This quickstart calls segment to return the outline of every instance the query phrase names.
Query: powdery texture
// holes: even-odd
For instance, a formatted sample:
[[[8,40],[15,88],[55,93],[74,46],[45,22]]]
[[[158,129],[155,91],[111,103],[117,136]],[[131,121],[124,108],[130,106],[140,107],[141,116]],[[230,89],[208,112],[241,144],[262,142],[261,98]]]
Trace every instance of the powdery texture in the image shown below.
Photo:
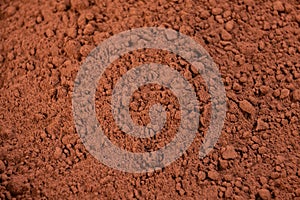
[[[300,199],[300,161],[299,157],[300,131],[300,65],[299,61],[300,49],[300,8],[299,1],[293,0],[270,1],[240,0],[208,0],[141,1],[77,0],[37,1],[3,0],[0,4],[0,183],[0,199],[42,199],[46,198],[53,199],[120,199],[183,199]],[[228,108],[227,116],[221,136],[213,151],[202,160],[198,159],[199,148],[209,123],[210,109],[209,96],[204,82],[195,69],[182,59],[167,52],[155,50],[141,50],[125,55],[110,66],[100,80],[96,97],[97,116],[107,135],[116,146],[135,152],[153,151],[169,142],[177,129],[180,116],[177,99],[170,91],[157,85],[146,85],[133,94],[130,111],[134,122],[145,125],[149,122],[148,112],[151,105],[160,102],[168,108],[166,129],[157,135],[155,140],[138,140],[121,133],[114,124],[110,111],[109,101],[113,86],[119,78],[131,68],[147,62],[157,62],[168,65],[179,72],[194,85],[198,97],[201,112],[199,133],[192,145],[182,157],[164,169],[152,173],[140,174],[129,174],[110,169],[97,161],[86,151],[74,127],[71,104],[73,84],[77,72],[88,53],[101,42],[113,35],[133,28],[155,26],[171,28],[190,36],[202,45],[210,54],[219,68],[226,88]]]

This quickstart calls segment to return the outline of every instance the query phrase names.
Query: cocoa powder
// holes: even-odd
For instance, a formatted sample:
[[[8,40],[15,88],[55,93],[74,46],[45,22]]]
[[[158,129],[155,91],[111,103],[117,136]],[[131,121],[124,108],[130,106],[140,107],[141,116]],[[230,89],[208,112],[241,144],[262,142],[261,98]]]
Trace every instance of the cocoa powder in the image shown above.
[[[300,161],[299,157],[300,145],[300,65],[299,61],[300,49],[300,8],[299,1],[293,0],[265,1],[243,0],[237,1],[201,0],[147,1],[75,0],[39,1],[2,0],[0,4],[0,189],[0,199],[72,199],[76,198],[89,199],[244,199],[300,199]],[[167,122],[164,128],[154,139],[136,139],[121,132],[115,124],[111,114],[110,101],[112,90],[118,79],[130,69],[144,63],[159,62],[177,70],[194,86],[198,99],[201,113],[200,124],[196,139],[184,155],[167,167],[152,173],[136,174],[124,173],[110,168],[97,161],[85,148],[75,129],[72,112],[72,93],[76,74],[91,50],[110,36],[134,28],[151,26],[170,28],[192,37],[207,50],[219,68],[226,90],[228,110],[221,136],[213,150],[204,159],[199,159],[198,153],[208,126],[211,113],[210,97],[205,83],[195,68],[182,58],[171,53],[154,49],[139,50],[125,55],[109,66],[99,81],[96,94],[96,109],[99,122],[104,128],[104,132],[115,145],[132,152],[155,151],[170,142],[178,127],[180,116],[178,101],[175,95],[168,89],[157,85],[146,85],[135,92],[130,103],[130,111],[134,122],[141,125],[149,123],[149,109],[153,104],[162,103],[167,109]]]

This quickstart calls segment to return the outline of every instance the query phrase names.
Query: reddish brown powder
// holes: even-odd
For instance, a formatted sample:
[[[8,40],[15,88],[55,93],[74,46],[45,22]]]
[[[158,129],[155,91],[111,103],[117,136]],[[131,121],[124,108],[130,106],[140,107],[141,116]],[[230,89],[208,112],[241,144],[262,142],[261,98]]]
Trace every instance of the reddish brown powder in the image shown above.
[[[1,0],[0,5],[0,183],[0,199],[96,199],[288,199],[300,199],[300,115],[300,5],[298,0],[265,1],[245,0],[222,1],[218,0],[158,0],[140,1],[128,0],[58,0],[54,1],[24,0]],[[127,54],[108,67],[99,83],[96,98],[97,117],[105,132],[115,145],[134,152],[152,151],[165,145],[172,139],[178,126],[179,113],[178,101],[171,91],[156,85],[147,85],[135,92],[132,98],[130,110],[133,119],[136,123],[146,125],[149,121],[148,111],[151,105],[160,102],[167,107],[168,118],[166,127],[154,140],[144,139],[139,140],[122,134],[114,123],[110,110],[109,101],[114,83],[128,70],[141,64],[153,62],[165,64],[177,70],[193,85],[198,96],[201,114],[199,133],[190,148],[182,157],[165,168],[152,173],[138,174],[123,173],[103,165],[90,155],[83,145],[75,129],[72,113],[72,89],[77,72],[91,50],[104,40],[115,34],[134,28],[151,26],[171,28],[192,37],[206,49],[219,67],[226,90],[228,108],[227,115],[222,133],[215,148],[201,161],[198,157],[199,149],[209,123],[210,111],[209,95],[205,83],[192,66],[181,58],[168,52],[153,50],[141,50]]]

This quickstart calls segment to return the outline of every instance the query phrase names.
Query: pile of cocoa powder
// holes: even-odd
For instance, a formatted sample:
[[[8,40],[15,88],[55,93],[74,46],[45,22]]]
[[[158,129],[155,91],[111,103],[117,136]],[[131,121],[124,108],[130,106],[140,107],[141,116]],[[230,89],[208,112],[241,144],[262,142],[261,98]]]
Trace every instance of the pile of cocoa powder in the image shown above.
[[[33,0],[1,0],[0,6],[0,199],[172,199],[300,199],[300,34],[300,3],[296,0],[232,0],[148,0],[51,0],[47,1]],[[143,139],[138,140],[121,132],[114,123],[109,102],[114,84],[127,71],[142,64],[154,62],[168,65],[177,70],[193,85],[198,96],[201,114],[199,131],[192,145],[182,157],[165,168],[151,173],[135,174],[121,172],[110,168],[97,161],[85,148],[75,129],[72,112],[72,92],[76,75],[81,65],[92,49],[109,37],[124,31],[141,27],[163,27],[173,29],[191,37],[205,48],[218,66],[226,89],[228,110],[222,133],[213,150],[203,159],[198,158],[199,149],[208,126],[210,113],[210,97],[205,83],[192,66],[183,59],[169,52],[149,49],[135,51],[125,55],[109,66],[100,80],[96,95],[96,107],[98,120],[103,127],[105,133],[114,144],[126,150],[135,152],[154,151],[171,141],[178,127],[178,99],[168,89],[157,85],[146,85],[134,93],[130,106],[130,111],[134,122],[141,125],[149,123],[149,109],[152,104],[160,103],[167,107],[168,119],[165,127],[155,140]]]

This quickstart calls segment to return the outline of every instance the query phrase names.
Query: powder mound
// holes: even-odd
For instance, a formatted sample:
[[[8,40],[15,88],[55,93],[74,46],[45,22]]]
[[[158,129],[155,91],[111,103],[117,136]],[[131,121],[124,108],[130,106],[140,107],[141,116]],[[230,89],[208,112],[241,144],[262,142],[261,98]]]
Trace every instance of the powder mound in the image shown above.
[[[271,199],[271,194],[269,190],[265,189],[262,189],[258,191],[258,194],[260,198],[264,200],[268,200]]]
[[[193,0],[181,1],[93,0],[15,1],[2,0],[0,16],[1,31],[0,54],[0,199],[59,199],[74,199],[81,195],[88,199],[156,199],[296,199],[300,199],[300,170],[298,166],[300,137],[299,133],[300,103],[300,16],[298,0],[266,0],[262,2],[255,0],[222,1],[218,0],[199,1]],[[96,159],[90,152],[98,153],[99,147],[83,145],[87,138],[93,136],[83,132],[79,135],[74,122],[73,103],[75,79],[91,50],[119,33],[142,27],[158,27],[178,31],[194,40],[206,50],[214,61],[224,84],[227,112],[219,139],[213,132],[210,138],[219,142],[204,159],[199,159],[199,147],[208,133],[209,125],[215,117],[211,112],[212,106],[209,83],[214,84],[216,76],[212,75],[207,82],[194,64],[198,64],[201,72],[207,72],[209,61],[202,53],[193,51],[176,32],[167,31],[164,36],[174,44],[178,44],[193,59],[199,57],[199,63],[192,63],[167,50],[141,48],[124,54],[105,67],[105,72],[98,77],[93,106],[81,101],[85,115],[93,107],[99,123],[89,130],[99,127],[115,147],[134,153],[150,153],[166,147],[176,136],[181,126],[188,128],[195,120],[192,116],[187,124],[183,124],[180,103],[180,95],[173,95],[172,91],[160,84],[148,84],[138,88],[129,98],[130,119],[138,126],[147,126],[151,121],[149,109],[156,104],[160,104],[165,108],[167,118],[163,128],[152,138],[138,138],[122,131],[115,121],[111,104],[115,85],[131,70],[145,64],[155,63],[164,65],[176,71],[187,80],[195,93],[200,114],[200,121],[195,140],[187,150],[179,149],[184,154],[164,168],[147,173],[126,173],[112,169]],[[141,35],[131,35],[131,41],[123,45],[117,40],[104,52],[105,58],[97,57],[99,63],[117,53],[119,47],[133,47],[135,41],[142,45],[150,39],[141,32]],[[163,154],[144,161],[135,164],[146,168],[153,162],[165,161]],[[154,71],[136,77],[143,79],[162,78]],[[165,83],[176,87],[176,78],[168,77]],[[124,161],[114,160],[119,164],[133,168],[134,163],[118,163]],[[108,144],[101,141],[94,141],[103,147]],[[129,84],[123,86],[125,91],[133,85]],[[121,101],[121,107],[128,103]],[[188,109],[182,112],[195,112]],[[221,109],[217,102],[216,109]],[[82,121],[78,126],[85,126]]]
[[[298,101],[300,101],[300,89],[298,89],[294,91],[292,95],[293,96],[293,100]]]
[[[69,57],[78,58],[79,56],[79,51],[81,46],[79,42],[75,40],[70,40],[66,43],[65,48],[65,50],[67,54]]]
[[[269,124],[264,121],[262,121],[264,120],[259,118],[257,121],[257,126],[256,130],[259,131],[263,131],[268,129],[269,128]]]
[[[278,11],[279,12],[284,12],[285,9],[283,3],[281,1],[277,1],[273,3],[273,6],[274,10]]]
[[[281,90],[280,99],[284,99],[288,97],[290,93],[291,92],[287,89],[285,88]]]
[[[234,26],[234,21],[232,20],[230,21],[228,21],[225,25],[225,29],[230,32],[231,31],[233,30]]]
[[[231,159],[235,159],[238,155],[237,156],[237,152],[236,152],[234,147],[230,145],[228,145],[222,155],[223,159],[227,160]]]
[[[63,152],[61,148],[57,147],[56,147],[53,155],[55,159],[59,159],[61,157],[62,153]]]
[[[71,0],[70,3],[71,3],[71,7],[75,9],[76,10],[80,10],[85,9],[89,7],[89,1],[87,0]]]
[[[241,109],[243,111],[247,113],[252,115],[254,114],[256,109],[255,108],[249,101],[245,100],[239,102],[239,106]]]
[[[220,176],[218,172],[214,170],[210,171],[208,173],[208,178],[210,178],[212,180],[217,180],[221,177]]]
[[[12,6],[9,6],[6,10],[7,15],[9,16],[13,16],[16,12],[17,11],[16,7]]]
[[[24,193],[29,189],[29,188],[27,183],[26,185],[27,179],[21,176],[16,176],[14,177],[10,180],[10,181],[7,186],[7,188],[12,195],[15,196],[20,195]]]
[[[230,33],[223,29],[221,32],[221,38],[225,41],[230,41],[232,39],[232,35]]]

